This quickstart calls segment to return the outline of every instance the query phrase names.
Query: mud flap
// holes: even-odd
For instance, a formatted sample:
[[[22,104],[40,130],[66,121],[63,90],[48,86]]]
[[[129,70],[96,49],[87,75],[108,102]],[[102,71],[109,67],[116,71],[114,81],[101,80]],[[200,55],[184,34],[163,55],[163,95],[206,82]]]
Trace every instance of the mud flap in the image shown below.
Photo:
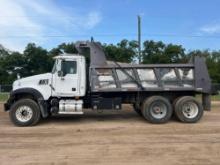
[[[207,94],[203,94],[202,97],[202,104],[205,111],[211,111],[211,95]]]
[[[38,102],[42,116],[43,118],[47,118],[49,115],[47,108],[47,102],[45,100],[39,99],[38,98]]]

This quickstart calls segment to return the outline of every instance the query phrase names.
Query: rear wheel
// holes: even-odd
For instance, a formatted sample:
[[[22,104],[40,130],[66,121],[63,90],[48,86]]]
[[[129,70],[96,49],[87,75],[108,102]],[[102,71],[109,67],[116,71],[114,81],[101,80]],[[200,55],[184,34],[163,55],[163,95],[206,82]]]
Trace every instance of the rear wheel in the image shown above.
[[[145,100],[142,107],[142,113],[145,119],[152,123],[156,124],[160,124],[165,123],[169,121],[172,115],[172,106],[170,102],[166,98],[159,96],[154,96]]]
[[[175,104],[175,114],[178,119],[183,122],[188,123],[195,123],[199,121],[202,118],[203,114],[203,108],[201,103],[197,101],[194,97],[188,96],[183,97],[179,98]]]
[[[39,121],[41,116],[40,114],[40,110],[38,104],[34,101],[30,99],[23,99],[18,101],[13,104],[10,111],[9,110],[9,115],[12,122],[17,126],[31,126],[36,125]]]

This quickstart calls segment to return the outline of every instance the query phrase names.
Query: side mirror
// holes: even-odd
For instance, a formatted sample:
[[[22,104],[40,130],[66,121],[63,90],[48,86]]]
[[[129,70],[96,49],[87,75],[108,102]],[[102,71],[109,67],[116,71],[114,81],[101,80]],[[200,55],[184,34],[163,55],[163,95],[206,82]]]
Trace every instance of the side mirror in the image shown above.
[[[64,76],[63,71],[58,71],[58,77],[63,77]]]

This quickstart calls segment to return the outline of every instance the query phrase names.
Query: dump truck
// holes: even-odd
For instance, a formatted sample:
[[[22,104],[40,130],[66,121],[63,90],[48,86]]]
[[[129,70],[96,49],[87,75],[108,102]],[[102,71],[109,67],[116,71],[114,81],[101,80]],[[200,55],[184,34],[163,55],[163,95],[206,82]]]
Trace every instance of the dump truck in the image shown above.
[[[55,57],[55,63],[51,73],[41,74],[16,80],[13,84],[13,89],[8,100],[4,105],[5,111],[8,111],[11,121],[17,126],[32,126],[37,124],[41,118],[46,119],[52,115],[83,115],[86,109],[94,110],[98,112],[103,111],[114,110],[118,111],[122,109],[122,104],[131,104],[136,112],[150,123],[159,124],[168,122],[174,114],[181,122],[188,123],[196,123],[203,117],[203,111],[211,111],[211,102],[210,98],[211,92],[211,82],[204,57],[195,57],[185,64],[154,64],[144,65],[119,63],[112,61],[107,61],[106,55],[102,47],[99,43],[86,41],[87,42],[77,42],[75,45],[79,54],[63,54]],[[89,59],[85,54],[90,51]],[[201,102],[196,96],[201,95]]]

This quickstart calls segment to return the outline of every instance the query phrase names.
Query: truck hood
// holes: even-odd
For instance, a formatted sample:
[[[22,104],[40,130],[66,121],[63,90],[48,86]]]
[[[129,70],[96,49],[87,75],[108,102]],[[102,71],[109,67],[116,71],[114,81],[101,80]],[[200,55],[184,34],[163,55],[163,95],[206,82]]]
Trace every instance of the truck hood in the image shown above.
[[[52,74],[50,73],[44,73],[46,74],[41,74],[37,75],[24,78],[14,81],[13,86],[13,90],[19,89],[22,88],[29,88],[40,85],[48,85],[50,83],[52,76]]]

